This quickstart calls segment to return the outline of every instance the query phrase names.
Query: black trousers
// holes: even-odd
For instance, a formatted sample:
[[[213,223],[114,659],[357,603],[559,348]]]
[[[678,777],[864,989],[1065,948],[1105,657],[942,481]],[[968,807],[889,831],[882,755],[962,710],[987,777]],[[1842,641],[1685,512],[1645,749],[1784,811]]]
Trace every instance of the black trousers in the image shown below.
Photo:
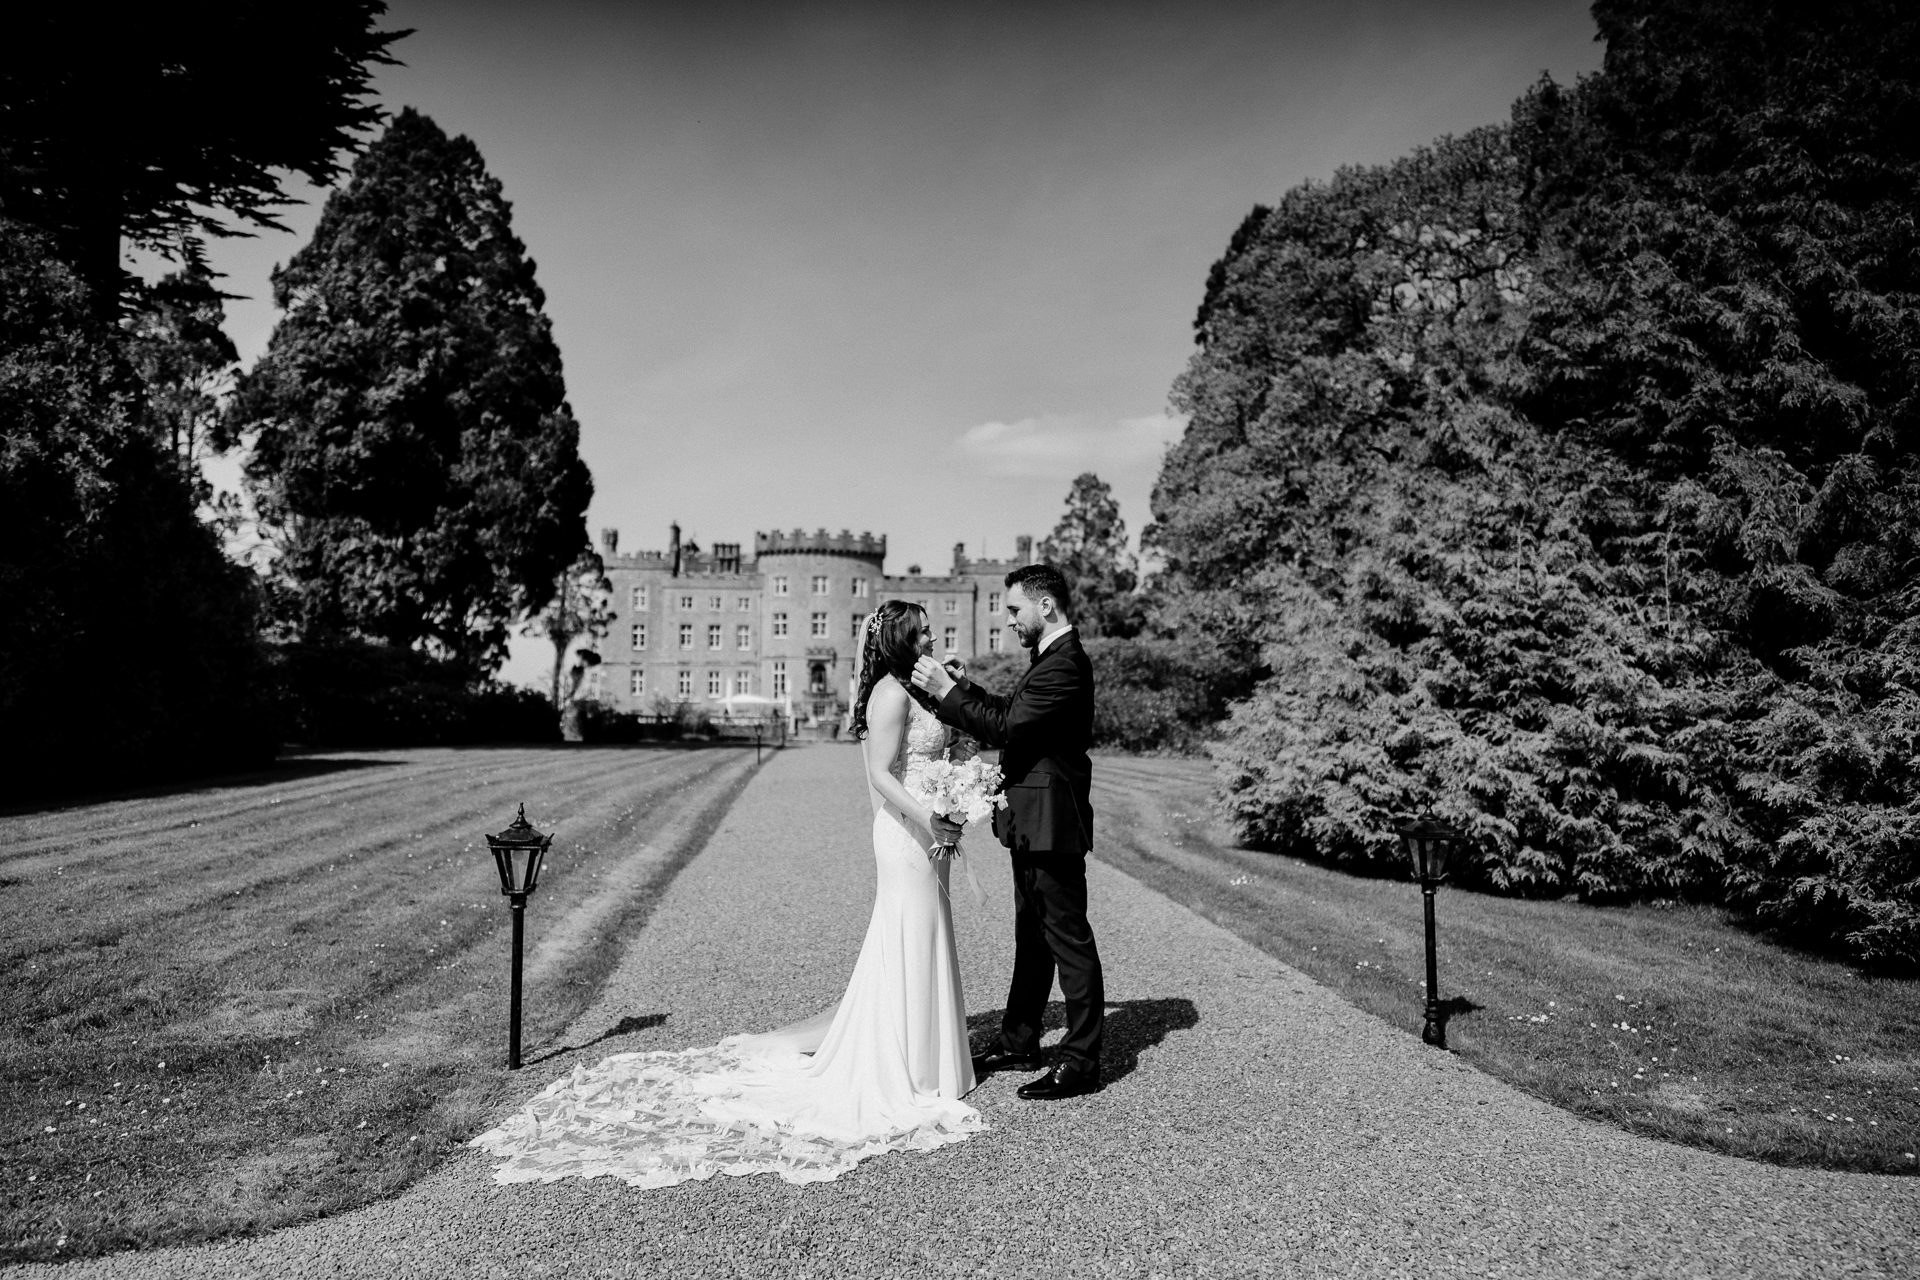
[[[1059,1048],[1059,1065],[1076,1070],[1097,1069],[1102,1039],[1105,1001],[1103,976],[1095,940],[1086,917],[1087,895],[1084,857],[1040,860],[1017,852],[1013,854],[1016,911],[1014,968],[1001,1029],[1002,1046],[1010,1052],[1031,1053],[1039,1050],[1042,1018],[1057,970],[1067,1012],[1067,1033]]]

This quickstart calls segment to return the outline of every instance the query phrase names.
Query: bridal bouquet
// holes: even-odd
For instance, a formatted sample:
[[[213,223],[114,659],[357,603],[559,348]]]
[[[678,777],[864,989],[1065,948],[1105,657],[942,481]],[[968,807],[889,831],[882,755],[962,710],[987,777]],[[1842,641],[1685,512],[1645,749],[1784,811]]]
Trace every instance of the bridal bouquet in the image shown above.
[[[949,753],[941,759],[928,762],[918,770],[914,780],[925,804],[932,813],[950,820],[972,824],[986,820],[998,809],[1006,807],[1007,801],[1002,791],[1003,775],[998,766],[976,757],[954,762]]]
[[[998,809],[1006,807],[1007,801],[1002,790],[1004,778],[1000,768],[975,756],[955,761],[950,750],[939,760],[929,761],[915,769],[911,786],[931,812],[939,816],[969,824],[986,820]],[[974,872],[970,858],[962,862],[977,904],[985,905],[986,895]],[[959,858],[960,848],[955,844],[938,846],[932,851],[935,857]]]

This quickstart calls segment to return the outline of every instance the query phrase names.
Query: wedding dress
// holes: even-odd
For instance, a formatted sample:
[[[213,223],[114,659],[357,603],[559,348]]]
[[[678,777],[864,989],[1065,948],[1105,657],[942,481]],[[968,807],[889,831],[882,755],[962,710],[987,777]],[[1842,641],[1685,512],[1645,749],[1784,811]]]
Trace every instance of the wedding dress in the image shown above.
[[[948,893],[949,860],[929,858],[921,836],[875,792],[872,834],[878,884],[871,920],[848,986],[835,1009],[769,1034],[732,1036],[709,1048],[616,1055],[557,1080],[506,1122],[471,1141],[504,1160],[493,1176],[502,1183],[613,1175],[645,1189],[713,1176],[772,1172],[793,1183],[832,1180],[867,1157],[896,1150],[926,1150],[963,1140],[986,1127],[977,1111],[959,1100],[975,1087]],[[916,796],[915,773],[950,750],[953,732],[911,700],[904,742],[889,771]]]

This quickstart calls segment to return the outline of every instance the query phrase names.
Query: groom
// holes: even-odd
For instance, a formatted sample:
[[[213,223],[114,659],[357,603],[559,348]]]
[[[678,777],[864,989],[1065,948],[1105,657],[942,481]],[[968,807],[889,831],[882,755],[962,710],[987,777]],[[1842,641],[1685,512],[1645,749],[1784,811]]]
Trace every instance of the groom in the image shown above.
[[[973,1060],[976,1071],[1041,1070],[1040,1025],[1057,968],[1067,1011],[1067,1030],[1052,1070],[1017,1090],[1022,1099],[1062,1099],[1097,1090],[1104,1007],[1103,976],[1088,918],[1085,861],[1092,830],[1090,746],[1094,705],[1093,670],[1070,621],[1071,598],[1065,578],[1050,565],[1034,563],[1006,575],[1008,623],[1032,654],[1030,666],[1009,697],[989,693],[970,682],[957,660],[951,671],[925,656],[918,660],[912,682],[938,700],[938,717],[990,747],[1001,747],[1008,805],[994,816],[994,832],[1012,852],[1016,907],[1014,968],[998,1045]]]

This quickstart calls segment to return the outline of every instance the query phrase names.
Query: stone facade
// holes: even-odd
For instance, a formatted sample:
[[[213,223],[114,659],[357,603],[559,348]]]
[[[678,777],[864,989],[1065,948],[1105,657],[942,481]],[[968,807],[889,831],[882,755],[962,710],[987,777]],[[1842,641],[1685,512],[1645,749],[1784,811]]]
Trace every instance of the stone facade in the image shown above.
[[[750,558],[738,543],[683,544],[676,523],[667,550],[619,554],[617,530],[603,530],[603,555],[617,619],[600,648],[602,663],[593,672],[589,695],[622,710],[653,711],[690,703],[716,709],[732,694],[771,699],[798,722],[837,723],[850,706],[860,627],[877,603],[896,598],[919,602],[928,612],[937,651],[970,658],[1008,645],[1002,606],[1005,574],[1032,559],[1032,538],[1020,537],[1013,560],[967,559],[963,544],[955,544],[953,564],[943,573],[886,574],[886,535],[793,531],[756,532]]]

